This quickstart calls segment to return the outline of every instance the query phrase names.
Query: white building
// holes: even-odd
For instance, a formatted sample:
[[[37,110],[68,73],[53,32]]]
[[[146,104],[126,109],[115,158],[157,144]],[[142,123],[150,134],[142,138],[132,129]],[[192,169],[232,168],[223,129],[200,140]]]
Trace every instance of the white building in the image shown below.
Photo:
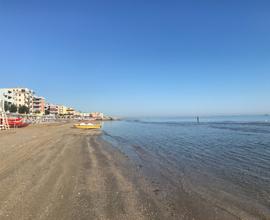
[[[13,92],[8,90],[9,89],[2,89],[1,87],[0,92],[0,96],[2,100],[5,100],[3,101],[9,104],[15,104],[15,99],[14,94]]]
[[[4,101],[5,100],[3,95],[1,91],[1,88],[0,91],[0,101]]]
[[[92,112],[91,114],[90,112],[90,117],[98,119],[103,119],[104,118],[104,114],[100,112]]]
[[[27,88],[1,88],[0,91],[0,93],[3,97],[5,102],[6,102],[9,104],[14,104],[18,107],[23,106],[25,106],[29,108],[30,113],[33,112],[33,105],[34,91]]]

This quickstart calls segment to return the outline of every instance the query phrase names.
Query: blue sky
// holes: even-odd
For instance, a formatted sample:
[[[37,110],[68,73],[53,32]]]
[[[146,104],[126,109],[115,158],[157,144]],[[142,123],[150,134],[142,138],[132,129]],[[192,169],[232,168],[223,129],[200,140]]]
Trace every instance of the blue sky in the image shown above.
[[[270,1],[254,1],[242,0],[200,1],[121,0],[63,1],[25,1],[0,0],[0,87],[13,87],[20,86],[33,88],[38,94],[44,96],[52,103],[67,104],[83,111],[102,111],[108,114],[128,116],[164,116],[230,114],[261,114],[270,112]]]

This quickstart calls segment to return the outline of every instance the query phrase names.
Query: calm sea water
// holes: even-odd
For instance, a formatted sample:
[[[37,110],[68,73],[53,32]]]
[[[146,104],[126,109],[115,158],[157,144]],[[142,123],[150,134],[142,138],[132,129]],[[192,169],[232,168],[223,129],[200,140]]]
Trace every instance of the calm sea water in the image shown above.
[[[171,179],[171,181],[180,181],[182,186],[187,190],[191,190],[205,199],[209,201],[213,201],[223,208],[235,214],[243,217],[245,215],[260,219],[270,219],[270,116],[242,116],[216,117],[200,118],[200,124],[197,124],[195,118],[152,118],[130,119],[105,123],[103,128],[104,132],[104,138],[126,154],[137,164],[141,164],[150,170],[153,174],[157,174],[165,170],[163,178]]]

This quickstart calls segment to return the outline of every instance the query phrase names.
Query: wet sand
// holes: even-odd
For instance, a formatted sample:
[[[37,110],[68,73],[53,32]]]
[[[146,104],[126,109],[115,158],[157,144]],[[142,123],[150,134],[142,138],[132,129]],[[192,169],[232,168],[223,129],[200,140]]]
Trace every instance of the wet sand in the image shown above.
[[[175,183],[168,185],[167,189],[150,178],[125,155],[100,138],[101,131],[86,131],[71,128],[71,124],[55,124],[53,125],[38,125],[20,129],[0,132],[0,219],[102,219],[225,219],[237,219],[236,217],[218,207],[201,200],[191,193],[185,191]]]

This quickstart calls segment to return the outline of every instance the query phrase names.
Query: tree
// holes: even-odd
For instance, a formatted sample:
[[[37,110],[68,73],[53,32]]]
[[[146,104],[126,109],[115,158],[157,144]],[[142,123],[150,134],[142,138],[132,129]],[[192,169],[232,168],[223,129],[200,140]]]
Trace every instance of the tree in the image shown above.
[[[29,112],[29,108],[27,106],[23,105],[24,106],[20,106],[19,109],[19,113],[22,114],[28,114]]]
[[[4,104],[4,109],[6,112],[10,110],[10,104],[9,106],[8,102],[5,101]]]
[[[15,104],[11,104],[9,108],[9,111],[12,113],[16,113],[17,111],[17,106]]]
[[[45,111],[45,115],[49,115],[50,113],[50,111],[46,109]]]

